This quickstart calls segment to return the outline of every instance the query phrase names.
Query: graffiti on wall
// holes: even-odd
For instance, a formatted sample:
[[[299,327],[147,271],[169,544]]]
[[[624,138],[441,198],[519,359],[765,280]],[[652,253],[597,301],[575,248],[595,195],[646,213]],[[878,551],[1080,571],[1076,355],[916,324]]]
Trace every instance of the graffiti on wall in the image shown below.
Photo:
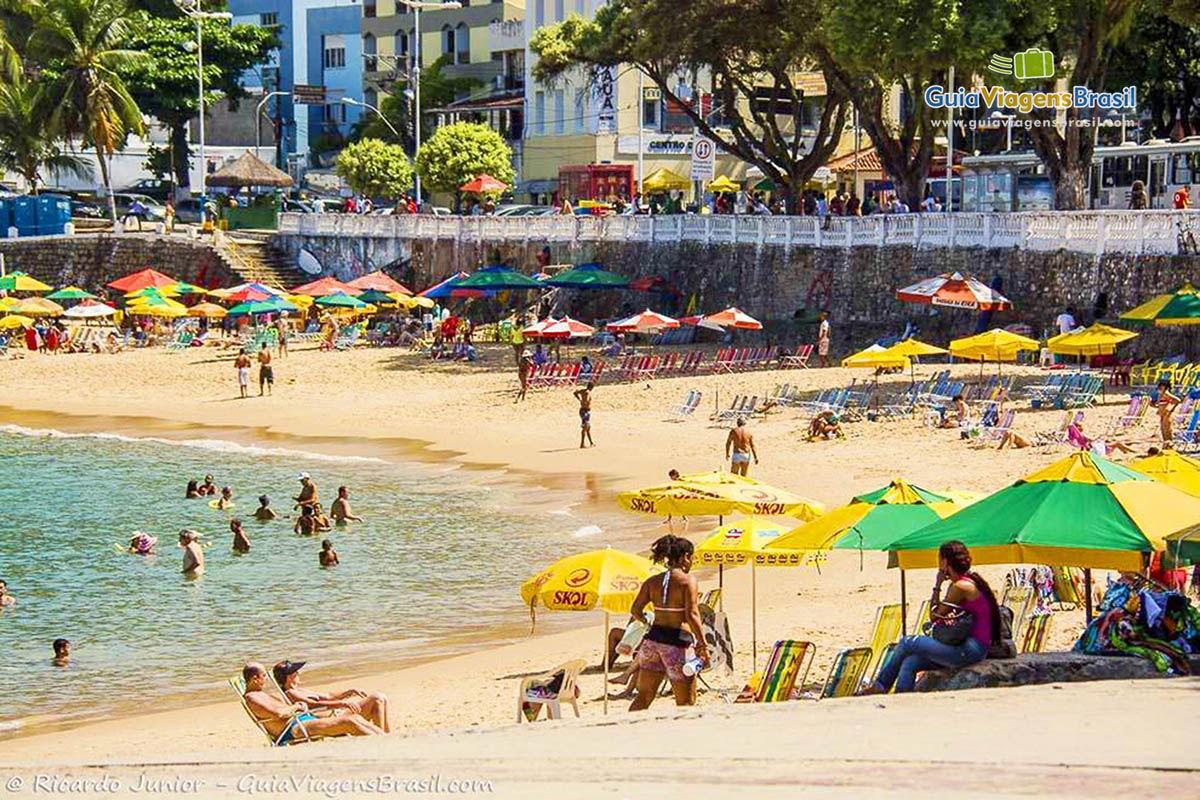
[[[400,239],[384,239],[355,237],[296,236],[281,237],[280,243],[299,269],[315,276],[332,276],[342,281],[348,281],[377,270],[394,271],[407,265],[411,257],[411,248],[408,242]]]

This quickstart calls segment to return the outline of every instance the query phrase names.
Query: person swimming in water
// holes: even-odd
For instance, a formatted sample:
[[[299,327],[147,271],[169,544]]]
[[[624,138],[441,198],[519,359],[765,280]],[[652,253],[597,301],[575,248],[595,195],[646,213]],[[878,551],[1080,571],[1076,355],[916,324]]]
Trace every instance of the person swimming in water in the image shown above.
[[[337,497],[332,504],[330,514],[335,522],[339,524],[344,524],[348,522],[361,522],[362,518],[353,514],[352,510],[348,501],[348,487],[339,485]]]
[[[217,501],[215,507],[222,510],[227,509],[233,506],[232,497],[232,492],[230,487],[226,486],[221,489],[221,496]]]
[[[254,512],[255,519],[261,521],[268,521],[276,519],[277,515],[274,510],[270,507],[270,501],[268,496],[264,494],[258,497],[260,505],[258,509]]]
[[[133,554],[146,556],[155,554],[154,549],[157,543],[157,538],[148,534],[141,532],[135,532],[129,543],[128,553]]]
[[[195,530],[185,529],[179,532],[179,544],[184,551],[182,561],[182,573],[189,577],[196,577],[204,573],[204,556],[203,551],[198,542],[198,534]]]
[[[234,518],[230,523],[230,529],[233,535],[232,544],[232,548],[235,553],[242,554],[249,553],[251,546],[248,536],[243,529],[242,522],[240,518]]]
[[[319,564],[323,567],[337,566],[340,562],[337,552],[333,548],[332,542],[328,539],[324,539],[321,544],[321,550],[319,554]]]
[[[312,509],[316,527],[316,531],[321,532],[332,530],[332,524],[329,518],[324,512],[319,502],[313,505]]]
[[[201,493],[199,489],[199,484],[196,478],[188,481],[185,495],[186,499],[195,499],[201,496]]]
[[[205,475],[204,481],[197,490],[199,496],[212,496],[217,494],[218,490],[215,484],[213,476],[210,474]]]
[[[70,641],[64,638],[58,638],[53,642],[52,647],[54,653],[51,664],[58,667],[64,667],[69,666],[70,658],[70,649],[71,645]]]
[[[294,525],[294,531],[297,535],[310,536],[316,534],[316,520],[312,506],[303,506],[301,509],[301,514],[297,519]]]

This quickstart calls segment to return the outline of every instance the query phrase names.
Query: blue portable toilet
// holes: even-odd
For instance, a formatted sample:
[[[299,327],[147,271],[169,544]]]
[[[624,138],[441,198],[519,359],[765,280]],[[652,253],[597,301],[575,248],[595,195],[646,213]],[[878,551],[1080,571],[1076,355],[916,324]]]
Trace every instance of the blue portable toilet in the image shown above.
[[[7,238],[9,228],[12,223],[12,198],[8,197],[0,198],[0,238]]]
[[[11,224],[17,228],[20,237],[37,235],[37,197],[30,195],[22,195],[13,198],[12,213],[12,220]]]
[[[36,227],[38,235],[58,235],[64,233],[66,224],[71,221],[71,205],[68,197],[54,194],[44,194],[37,197]]]

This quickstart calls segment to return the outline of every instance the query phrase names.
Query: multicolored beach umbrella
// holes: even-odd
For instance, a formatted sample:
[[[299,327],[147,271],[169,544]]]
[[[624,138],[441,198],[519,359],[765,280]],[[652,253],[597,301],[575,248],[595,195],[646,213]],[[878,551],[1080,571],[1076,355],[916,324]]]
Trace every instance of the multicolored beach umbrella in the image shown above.
[[[377,290],[366,290],[357,295],[357,298],[364,303],[384,305],[396,305],[398,301],[394,298],[389,293]],[[406,295],[398,295],[402,298]]]
[[[209,293],[219,297],[227,297],[233,293],[248,289],[255,291],[264,295],[282,297],[286,295],[285,291],[281,289],[268,286],[260,282],[246,282],[220,290],[215,290]]]
[[[0,277],[0,290],[11,291],[37,292],[50,291],[52,287],[20,271],[15,271]]]
[[[582,289],[608,289],[612,290],[627,288],[629,283],[627,279],[620,275],[606,270],[598,263],[587,263],[563,272],[544,281],[546,285],[563,288]]]
[[[851,550],[883,550],[894,541],[939,520],[944,519],[964,509],[968,504],[961,494],[947,494],[932,492],[898,478],[885,487],[857,496],[848,504],[832,510],[817,519],[792,529],[769,544],[767,549],[804,550],[846,549]]]
[[[949,518],[934,523],[892,543],[887,549],[895,553],[895,563],[904,569],[937,567],[939,545],[950,540],[960,540],[970,549],[974,564],[1034,564],[1139,571],[1151,552],[1164,550],[1164,538],[1200,520],[1200,499],[1134,470],[1080,450],[977,502]]]
[[[1136,459],[1129,462],[1128,466],[1156,480],[1172,486],[1191,495],[1200,496],[1200,460],[1179,453],[1168,449],[1157,454]]]
[[[124,297],[129,300],[135,300],[141,298],[151,298],[172,297],[177,295],[170,286],[157,287],[153,286],[149,286],[125,293]]]
[[[172,294],[180,296],[191,295],[204,295],[208,293],[206,289],[189,283],[184,281],[179,281],[163,289],[169,289]]]
[[[46,295],[47,299],[56,300],[75,300],[96,299],[97,296],[77,286],[67,286]]]
[[[1163,326],[1200,324],[1200,292],[1190,283],[1185,283],[1174,292],[1160,295],[1120,315],[1120,320],[1133,324]]]
[[[268,313],[280,313],[286,311],[294,311],[298,310],[296,306],[278,297],[271,297],[266,299],[252,300],[238,304],[228,310],[227,315],[231,316],[263,314]]]
[[[452,292],[465,280],[469,277],[469,273],[461,271],[427,288],[418,294],[418,297],[423,297],[439,299],[451,298]],[[484,292],[480,291],[472,296],[480,297],[484,296]]]
[[[543,284],[504,265],[493,265],[481,269],[458,283],[455,289],[470,289],[488,291],[504,291],[534,289],[544,288]]]
[[[540,335],[544,338],[553,339],[570,339],[587,338],[595,334],[595,328],[568,316],[544,326]]]
[[[680,480],[656,486],[620,493],[616,501],[625,510],[662,516],[697,515],[725,516],[737,513],[749,515],[776,516],[790,516],[805,520],[814,519],[822,513],[824,506],[818,502],[746,477],[722,471],[680,476]]]
[[[1110,355],[1115,352],[1117,345],[1135,337],[1139,334],[1098,323],[1096,323],[1084,329],[1070,332],[1052,337],[1047,341],[1047,347],[1052,353],[1081,356],[1102,355]]]
[[[197,304],[188,309],[187,316],[208,318],[213,319],[218,319],[226,317],[228,313],[226,309],[216,304],[206,302]]]
[[[224,293],[222,299],[228,302],[236,304],[241,303],[257,301],[264,301],[276,298],[276,295],[250,287],[246,287]]]
[[[929,304],[945,307],[978,310],[1004,310],[1012,307],[1012,303],[1005,297],[979,280],[954,272],[928,278],[910,286],[897,290],[897,299],[906,302]]]

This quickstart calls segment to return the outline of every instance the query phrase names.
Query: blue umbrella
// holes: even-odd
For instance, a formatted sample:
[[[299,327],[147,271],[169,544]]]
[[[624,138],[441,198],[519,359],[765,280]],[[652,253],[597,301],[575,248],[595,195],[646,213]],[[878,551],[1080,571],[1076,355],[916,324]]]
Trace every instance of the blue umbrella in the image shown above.
[[[420,292],[418,296],[436,299],[445,299],[451,297],[451,293],[455,287],[470,275],[465,272],[458,272],[458,273]]]

